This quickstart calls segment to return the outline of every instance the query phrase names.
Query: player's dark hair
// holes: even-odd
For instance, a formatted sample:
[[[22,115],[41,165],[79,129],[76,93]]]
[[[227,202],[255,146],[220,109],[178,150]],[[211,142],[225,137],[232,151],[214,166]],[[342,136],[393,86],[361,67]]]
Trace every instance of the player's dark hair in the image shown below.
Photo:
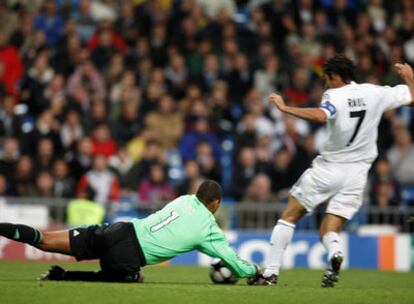
[[[323,66],[323,70],[324,74],[331,78],[331,75],[334,73],[341,77],[342,80],[347,83],[355,79],[355,66],[351,60],[344,55],[342,54],[338,54],[328,60]]]
[[[220,185],[216,182],[212,180],[205,180],[200,186],[197,191],[196,195],[199,200],[205,205],[207,205],[213,201],[217,199],[221,201],[222,197],[222,189]]]

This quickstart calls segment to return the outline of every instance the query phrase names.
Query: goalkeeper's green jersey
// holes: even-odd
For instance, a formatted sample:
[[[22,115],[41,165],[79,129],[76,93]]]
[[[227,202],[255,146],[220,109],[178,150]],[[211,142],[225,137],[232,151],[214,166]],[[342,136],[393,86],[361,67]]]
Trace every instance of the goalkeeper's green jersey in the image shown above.
[[[195,195],[185,195],[179,197],[165,206],[164,208],[144,219],[133,219],[132,222],[134,226],[137,237],[141,246],[148,265],[156,264],[172,258],[180,254],[194,250],[198,250],[210,256],[220,258],[238,277],[250,277],[256,275],[256,269],[254,265],[246,261],[241,259],[229,245],[224,234],[217,224],[213,215]]]

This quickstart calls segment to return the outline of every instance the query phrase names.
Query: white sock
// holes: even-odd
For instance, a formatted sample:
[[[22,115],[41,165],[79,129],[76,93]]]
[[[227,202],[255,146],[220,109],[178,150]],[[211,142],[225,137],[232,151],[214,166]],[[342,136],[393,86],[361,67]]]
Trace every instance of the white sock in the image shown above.
[[[266,268],[264,274],[265,277],[269,277],[273,274],[279,275],[279,272],[284,252],[291,240],[295,229],[295,225],[283,220],[279,220],[273,229],[272,234],[270,240],[270,247],[271,245],[269,256],[266,264]]]
[[[341,251],[341,249],[339,237],[338,233],[331,231],[329,232],[327,232],[322,238],[322,242],[328,253],[328,260],[332,259],[331,258],[336,252]]]

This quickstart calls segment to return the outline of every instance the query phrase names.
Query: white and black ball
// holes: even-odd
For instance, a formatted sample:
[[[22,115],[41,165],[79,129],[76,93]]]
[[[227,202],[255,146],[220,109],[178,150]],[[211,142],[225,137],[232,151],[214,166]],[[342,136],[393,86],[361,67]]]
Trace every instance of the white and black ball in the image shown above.
[[[239,278],[233,274],[233,272],[219,259],[214,259],[211,264],[209,268],[209,275],[213,283],[220,284],[234,284],[238,282]]]

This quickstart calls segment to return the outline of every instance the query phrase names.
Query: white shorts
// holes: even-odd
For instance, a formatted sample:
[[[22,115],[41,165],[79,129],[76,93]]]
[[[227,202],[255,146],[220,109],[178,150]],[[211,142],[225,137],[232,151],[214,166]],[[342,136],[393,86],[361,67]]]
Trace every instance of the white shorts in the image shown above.
[[[367,177],[371,164],[366,162],[346,163],[336,163],[325,161],[320,155],[312,162],[312,167],[305,171],[289,192],[294,197],[310,212],[320,204],[328,201],[326,213],[337,215],[350,220],[357,211],[358,211],[362,204],[363,193],[367,182]]]

